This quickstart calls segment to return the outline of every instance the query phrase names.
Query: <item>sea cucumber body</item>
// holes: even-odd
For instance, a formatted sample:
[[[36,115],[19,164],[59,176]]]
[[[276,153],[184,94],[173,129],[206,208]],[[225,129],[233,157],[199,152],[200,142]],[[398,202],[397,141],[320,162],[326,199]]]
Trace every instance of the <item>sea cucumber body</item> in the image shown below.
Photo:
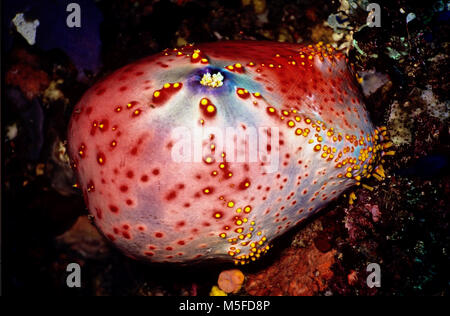
[[[255,260],[268,250],[271,241],[325,206],[348,188],[370,173],[377,158],[378,131],[371,123],[344,56],[321,44],[307,46],[266,42],[222,42],[171,49],[121,68],[89,89],[74,109],[68,132],[69,150],[87,206],[95,218],[95,223],[106,236],[128,255],[134,258],[159,262],[184,262],[215,258],[247,262]],[[204,151],[196,156],[195,149],[199,142]],[[208,74],[221,74],[215,82]],[[186,139],[190,140],[190,156]],[[234,148],[225,146],[234,141]],[[236,159],[246,153],[244,160]]]

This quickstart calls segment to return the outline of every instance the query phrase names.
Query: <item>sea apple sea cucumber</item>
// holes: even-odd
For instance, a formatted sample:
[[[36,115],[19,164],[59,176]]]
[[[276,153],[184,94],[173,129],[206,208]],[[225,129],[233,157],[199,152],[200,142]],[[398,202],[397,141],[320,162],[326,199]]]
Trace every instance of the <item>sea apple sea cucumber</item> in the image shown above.
[[[169,49],[121,68],[89,89],[76,106],[69,125],[68,138],[72,165],[78,175],[78,184],[99,229],[119,248],[132,258],[160,262],[186,262],[207,259],[229,259],[242,264],[255,260],[268,250],[271,241],[325,206],[348,188],[373,175],[378,178],[384,176],[380,163],[383,155],[390,154],[385,128],[375,128],[370,121],[344,55],[321,43],[307,46],[281,43],[237,41],[185,46],[177,49]],[[225,128],[236,133],[228,138]],[[195,143],[203,150],[198,156]],[[206,132],[199,136],[194,130]],[[235,146],[227,147],[231,139]]]

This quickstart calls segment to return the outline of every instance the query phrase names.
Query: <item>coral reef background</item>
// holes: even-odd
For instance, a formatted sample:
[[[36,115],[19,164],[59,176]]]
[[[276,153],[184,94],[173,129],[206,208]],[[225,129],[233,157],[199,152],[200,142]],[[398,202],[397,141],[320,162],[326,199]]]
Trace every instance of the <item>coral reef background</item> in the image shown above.
[[[357,199],[350,206],[347,195],[342,196],[319,214],[276,241],[272,250],[260,262],[240,268],[245,274],[244,287],[236,295],[450,295],[450,229],[449,126],[449,4],[444,2],[378,1],[381,8],[381,27],[367,27],[367,1],[253,0],[202,1],[198,0],[120,0],[78,1],[89,17],[87,24],[78,30],[76,45],[70,41],[69,29],[57,26],[66,21],[65,2],[49,10],[54,1],[3,1],[2,38],[3,43],[2,92],[2,238],[4,291],[11,294],[35,293],[61,295],[208,295],[220,272],[233,266],[210,264],[190,267],[147,265],[129,259],[110,246],[91,224],[80,192],[76,189],[65,146],[67,125],[72,109],[87,88],[100,78],[130,62],[165,49],[190,43],[233,39],[285,41],[295,43],[325,42],[345,51],[358,74],[367,107],[375,124],[386,125],[391,135],[396,155],[385,161],[387,180],[367,183],[374,189],[354,188]],[[30,21],[39,20],[35,44],[31,45],[18,31],[11,21],[21,11]],[[82,288],[70,289],[65,285],[66,265],[73,261],[82,266]],[[368,288],[366,267],[370,262],[381,265],[382,280],[381,287]]]

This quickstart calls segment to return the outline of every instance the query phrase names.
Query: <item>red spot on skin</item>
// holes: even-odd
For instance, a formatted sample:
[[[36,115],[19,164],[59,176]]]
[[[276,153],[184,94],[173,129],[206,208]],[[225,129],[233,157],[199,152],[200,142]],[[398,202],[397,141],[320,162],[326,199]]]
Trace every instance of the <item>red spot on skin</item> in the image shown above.
[[[96,94],[98,96],[99,96],[103,95],[106,90],[107,89],[101,88],[103,89],[98,90]]]
[[[153,169],[152,173],[154,173],[152,174],[156,176],[159,175],[160,172],[159,169]]]
[[[152,252],[146,252],[144,254],[147,256],[151,256],[149,257],[154,256],[154,253]]]
[[[120,191],[123,192],[127,192],[128,190],[128,186],[124,185],[121,185],[120,187]]]
[[[129,152],[133,155],[137,155],[138,148],[137,147],[133,147],[131,151]]]
[[[114,213],[118,213],[118,211],[119,211],[117,206],[113,205],[109,205],[109,207],[110,211]]]
[[[207,187],[203,189],[202,190],[203,194],[207,195],[215,193],[214,192],[214,188],[212,187]],[[200,197],[200,195],[198,192],[195,196],[198,198]]]
[[[273,108],[271,107],[267,107],[266,112],[267,110],[267,114],[271,115],[269,116],[273,116],[277,115],[277,111]]]
[[[94,121],[91,126],[90,135],[93,136],[95,135],[98,125],[98,122],[96,121]]]
[[[131,179],[135,176],[134,175],[133,171],[129,170],[126,174],[127,177]]]
[[[106,119],[102,119],[104,120],[101,120],[98,126],[99,126],[99,128],[102,132],[106,132],[108,129],[109,125],[109,121]]]
[[[135,106],[139,104],[139,102],[135,101],[131,101],[128,103],[127,104],[126,108],[129,109],[131,109]]]
[[[201,51],[196,54],[192,54],[190,59],[191,63],[196,63],[201,61],[204,57]]]
[[[82,143],[78,149],[78,155],[82,158],[86,157],[86,145]]]
[[[75,160],[71,162],[70,167],[71,165],[72,170],[77,171],[78,165],[78,160],[75,159]]]
[[[210,100],[206,98],[202,98],[199,105],[201,111],[204,116],[207,117],[211,118],[217,115],[217,109],[215,105],[211,103],[211,101]]]
[[[179,245],[185,245],[185,241],[181,240],[177,242]]]
[[[216,211],[214,212],[213,213],[213,218],[218,219],[222,219],[224,215],[222,211]]]
[[[126,202],[127,205],[132,205],[133,203],[134,202],[130,199],[127,199]]]
[[[115,237],[111,234],[106,234],[106,237],[112,241],[115,241]]]
[[[159,232],[158,232],[156,234],[155,232],[155,237],[158,238],[163,238],[163,233]]]
[[[163,89],[156,90],[153,92],[152,103],[156,105],[161,105],[165,103],[170,99],[172,95],[179,91],[182,88],[183,84],[181,83],[170,83],[170,86],[166,88],[166,87],[161,88]]]
[[[127,239],[131,239],[131,235],[127,232],[122,232],[122,236]]]
[[[87,185],[87,190],[90,194],[91,193],[95,192],[95,188],[94,183],[92,180],[90,180]]]
[[[185,226],[185,222],[184,221],[181,221],[177,222],[176,226],[177,224],[177,227],[181,227]]]
[[[147,182],[149,179],[147,175],[143,175],[142,177],[141,175],[141,181],[143,182]]]
[[[176,198],[177,194],[175,191],[170,191],[172,192],[168,192],[170,193],[166,195],[166,200],[168,201],[172,200]]]
[[[173,249],[173,248],[169,246],[170,247],[166,247],[167,252],[168,251],[172,251]]]
[[[96,210],[97,217],[100,221],[102,218],[102,210],[98,208],[94,209]]]
[[[97,163],[100,165],[104,165],[106,163],[106,159],[105,155],[101,152],[100,151],[97,155]]]
[[[250,186],[250,180],[247,178],[243,180],[239,185],[239,189],[242,190],[247,190]]]
[[[142,112],[142,109],[137,109],[133,111],[132,116],[135,117],[139,116]]]
[[[245,89],[241,88],[237,88],[236,92],[237,96],[243,99],[248,99],[250,97],[250,93]]]

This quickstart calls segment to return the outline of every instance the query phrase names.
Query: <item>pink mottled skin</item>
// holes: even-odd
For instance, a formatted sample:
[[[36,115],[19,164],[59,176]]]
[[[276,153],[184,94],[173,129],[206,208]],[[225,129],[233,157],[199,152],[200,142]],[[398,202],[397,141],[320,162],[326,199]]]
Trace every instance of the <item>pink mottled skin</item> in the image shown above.
[[[266,42],[222,42],[167,50],[118,70],[88,90],[76,106],[70,123],[68,135],[70,153],[86,203],[100,230],[125,253],[133,258],[161,262],[186,262],[205,259],[229,259],[244,263],[254,260],[268,249],[269,242],[323,207],[372,171],[378,159],[377,145],[382,137],[370,122],[343,55],[324,45],[305,46]],[[178,126],[193,128],[234,127],[242,134],[250,127],[278,127],[279,141],[260,150],[268,156],[279,151],[279,161],[274,172],[264,160],[255,162],[228,162],[226,158],[237,153],[224,151],[225,161],[200,162],[177,162],[172,159],[172,151],[177,141],[171,133]],[[222,87],[211,87],[200,84],[201,74],[219,72],[224,76]],[[214,154],[219,154],[210,147],[218,140],[211,136],[203,138],[203,145]],[[247,145],[246,141],[238,147],[240,152]],[[208,113],[206,105],[214,105]]]

